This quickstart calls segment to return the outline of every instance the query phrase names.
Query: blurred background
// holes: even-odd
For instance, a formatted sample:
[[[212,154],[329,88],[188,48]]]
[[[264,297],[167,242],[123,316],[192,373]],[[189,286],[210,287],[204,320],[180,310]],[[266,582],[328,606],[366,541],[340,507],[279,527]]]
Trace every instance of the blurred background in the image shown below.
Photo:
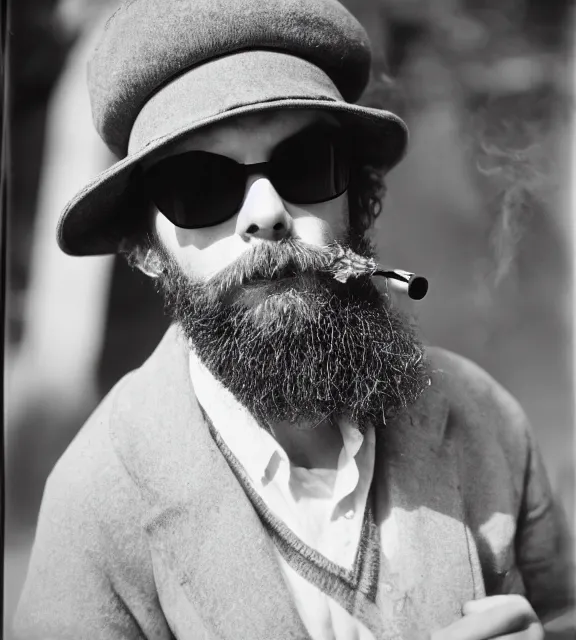
[[[533,425],[555,490],[572,524],[574,520],[574,481],[571,258],[570,161],[573,107],[573,9],[570,0],[343,0],[369,31],[374,50],[374,75],[363,102],[397,111],[411,128],[411,148],[407,158],[389,177],[385,207],[375,230],[381,260],[388,265],[425,274],[431,283],[429,295],[414,307],[427,342],[449,348],[480,363],[521,401]],[[61,253],[55,243],[55,226],[64,203],[92,177],[114,161],[92,129],[85,84],[85,64],[99,28],[117,5],[113,0],[19,0],[11,5],[11,148],[5,377],[6,528],[4,578],[5,638],[11,638],[9,624],[23,583],[44,483],[51,468],[99,400],[123,374],[145,360],[168,325],[159,300],[146,280],[115,258],[71,258]]]

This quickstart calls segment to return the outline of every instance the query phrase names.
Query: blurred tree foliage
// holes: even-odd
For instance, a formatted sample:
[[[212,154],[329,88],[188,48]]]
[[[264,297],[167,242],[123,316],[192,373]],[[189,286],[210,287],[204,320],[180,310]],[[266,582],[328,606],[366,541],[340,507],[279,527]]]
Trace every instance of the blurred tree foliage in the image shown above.
[[[479,209],[486,221],[485,242],[489,250],[480,269],[478,299],[482,298],[482,281],[490,291],[520,272],[532,278],[534,266],[549,261],[550,245],[560,244],[561,269],[568,269],[570,247],[566,244],[571,216],[565,205],[568,177],[566,168],[573,90],[571,68],[574,11],[572,0],[547,1],[543,0],[345,0],[351,10],[361,13],[363,6],[371,6],[383,40],[382,55],[377,57],[374,82],[366,99],[373,104],[386,102],[413,121],[433,103],[449,105],[457,115],[461,141],[480,203]],[[537,236],[550,235],[550,242],[532,244],[521,241],[530,230]]]

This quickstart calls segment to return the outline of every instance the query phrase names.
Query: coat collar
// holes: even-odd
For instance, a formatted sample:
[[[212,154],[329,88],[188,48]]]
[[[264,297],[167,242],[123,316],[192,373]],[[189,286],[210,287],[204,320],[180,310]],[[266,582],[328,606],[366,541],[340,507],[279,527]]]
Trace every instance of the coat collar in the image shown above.
[[[128,472],[140,490],[147,506],[144,527],[149,537],[153,555],[161,561],[167,572],[167,580],[178,582],[212,635],[227,640],[244,637],[254,640],[308,638],[281,574],[271,541],[251,505],[210,435],[190,383],[187,347],[177,328],[171,327],[157,349],[141,368],[129,376],[117,392],[110,427],[114,445]],[[430,503],[429,489],[414,484],[414,468],[406,463],[416,455],[424,478],[438,463],[435,451],[441,451],[448,410],[447,398],[433,384],[417,403],[394,424],[389,424],[380,451],[380,464],[390,472],[385,475],[390,498],[388,515],[398,514],[402,525],[415,530],[423,527],[432,537],[419,536],[417,557],[428,557],[427,566],[446,565],[445,554],[439,552],[434,518],[423,517],[419,505],[422,492]],[[460,504],[453,467],[434,478],[451,487],[451,500]],[[455,521],[455,527],[444,526],[444,534],[463,537],[461,521]],[[423,593],[427,582],[420,577],[416,587]],[[405,593],[403,583],[397,582],[394,592]],[[462,604],[451,600],[444,612]],[[415,570],[405,553],[400,559]],[[459,517],[448,504],[449,518]],[[396,605],[393,615],[402,619],[403,615]],[[389,565],[386,570],[400,572],[401,567]],[[417,612],[406,609],[406,615],[412,616]],[[401,462],[391,464],[393,455]],[[397,628],[407,629],[406,623]]]

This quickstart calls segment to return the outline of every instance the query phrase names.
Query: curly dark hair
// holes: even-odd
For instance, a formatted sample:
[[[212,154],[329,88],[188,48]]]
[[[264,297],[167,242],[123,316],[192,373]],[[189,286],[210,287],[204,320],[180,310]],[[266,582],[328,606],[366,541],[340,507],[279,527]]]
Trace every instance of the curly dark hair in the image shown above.
[[[384,197],[386,193],[386,186],[384,176],[384,172],[369,165],[358,164],[352,171],[351,180],[348,190],[349,202],[349,220],[350,232],[353,238],[359,239],[363,238],[369,229],[373,227],[376,219],[382,212]]]
[[[366,233],[374,224],[375,220],[381,213],[386,189],[383,171],[369,165],[357,162],[352,164],[350,182],[348,189],[349,207],[349,227],[350,241],[353,246],[361,243]],[[129,204],[125,213],[119,249],[119,253],[124,256],[130,266],[134,267],[138,264],[140,256],[145,255],[148,250],[155,247],[156,240],[152,225],[152,216],[154,209],[151,204],[142,200],[142,191],[136,182],[130,190],[131,195],[126,197]]]

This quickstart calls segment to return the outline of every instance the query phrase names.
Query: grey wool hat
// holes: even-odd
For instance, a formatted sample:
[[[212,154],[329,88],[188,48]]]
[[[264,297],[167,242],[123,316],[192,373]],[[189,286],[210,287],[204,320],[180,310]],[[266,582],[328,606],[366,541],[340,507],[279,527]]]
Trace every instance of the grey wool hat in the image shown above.
[[[68,203],[60,219],[57,232],[59,247],[70,255],[95,255],[117,252],[122,238],[129,230],[135,211],[146,212],[146,204],[139,201],[138,179],[141,161],[161,154],[165,147],[200,129],[243,114],[286,109],[311,109],[329,111],[352,130],[355,141],[369,140],[372,156],[368,161],[386,172],[402,158],[407,144],[407,129],[401,118],[387,111],[355,105],[368,83],[371,57],[369,38],[360,24],[337,0],[125,0],[108,21],[88,67],[88,84],[94,122],[99,135],[120,160],[93,180]]]

